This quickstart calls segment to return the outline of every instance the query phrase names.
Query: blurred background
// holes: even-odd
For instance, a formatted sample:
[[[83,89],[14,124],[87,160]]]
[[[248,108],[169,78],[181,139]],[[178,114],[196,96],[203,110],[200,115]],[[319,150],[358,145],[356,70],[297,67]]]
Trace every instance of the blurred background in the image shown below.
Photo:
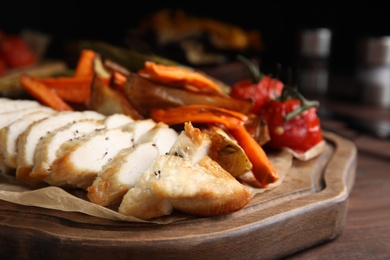
[[[342,4],[336,1],[306,1],[303,5],[303,1],[250,1],[246,0],[234,1],[176,1],[134,2],[110,1],[99,3],[92,1],[88,4],[83,1],[27,1],[23,3],[19,1],[9,1],[1,7],[0,28],[10,33],[17,33],[26,28],[36,30],[51,36],[51,44],[46,55],[61,58],[64,41],[75,39],[99,39],[111,42],[121,42],[129,29],[137,27],[139,22],[148,14],[164,8],[183,8],[188,14],[212,18],[240,26],[246,29],[259,29],[266,48],[264,56],[264,63],[271,67],[276,61],[287,65],[292,63],[297,50],[297,36],[299,31],[304,28],[313,28],[324,27],[332,29],[332,66],[333,70],[349,72],[353,71],[356,60],[355,48],[358,39],[367,35],[390,35],[389,16],[385,1],[359,1],[352,4]]]
[[[244,30],[259,31],[261,40],[261,50],[252,54],[254,58],[258,59],[262,70],[267,73],[273,73],[278,63],[285,67],[296,68],[302,53],[302,44],[300,37],[305,29],[327,28],[330,32],[328,51],[326,57],[326,65],[332,76],[338,77],[339,82],[344,77],[353,77],[359,63],[358,44],[360,40],[370,36],[377,36],[390,35],[389,17],[387,8],[384,1],[359,1],[352,4],[342,4],[338,2],[321,1],[256,1],[240,0],[242,1],[181,1],[131,2],[124,3],[116,1],[82,3],[78,1],[30,1],[23,3],[16,1],[10,1],[1,8],[0,23],[0,29],[11,34],[18,34],[26,29],[35,31],[49,36],[50,40],[44,54],[47,58],[62,59],[67,59],[66,44],[75,40],[100,40],[119,45],[128,46],[129,35],[149,16],[155,12],[163,9],[182,10],[188,15],[203,18],[210,18],[228,24],[238,26]],[[172,53],[166,52],[169,58],[177,58]]]

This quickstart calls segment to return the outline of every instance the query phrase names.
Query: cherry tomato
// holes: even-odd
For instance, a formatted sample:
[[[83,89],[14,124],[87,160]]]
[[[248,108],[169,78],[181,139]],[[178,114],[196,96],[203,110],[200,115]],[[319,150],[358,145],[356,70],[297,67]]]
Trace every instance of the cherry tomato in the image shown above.
[[[4,74],[5,74],[5,72],[7,68],[5,61],[0,57],[0,76]]]
[[[33,64],[36,60],[36,56],[25,42],[20,38],[16,36],[9,35],[4,37],[0,44],[0,55],[5,61],[10,68],[18,68],[27,66]]]
[[[320,124],[320,120],[317,114],[317,107],[312,107],[303,111],[288,121],[285,120],[285,116],[301,106],[301,99],[290,99],[286,101],[270,100],[263,105],[258,112],[258,115],[263,117],[267,122],[271,139],[267,144],[269,147],[278,148],[288,147],[297,152],[304,152],[311,148],[318,143],[323,140],[322,129]]]
[[[235,98],[248,98],[252,99],[254,103],[253,107],[250,112],[256,114],[259,110],[268,100],[273,99],[281,94],[283,87],[283,83],[277,79],[273,78],[269,76],[265,75],[257,82],[254,82],[250,80],[244,80],[240,81],[233,85],[231,90],[230,95]]]

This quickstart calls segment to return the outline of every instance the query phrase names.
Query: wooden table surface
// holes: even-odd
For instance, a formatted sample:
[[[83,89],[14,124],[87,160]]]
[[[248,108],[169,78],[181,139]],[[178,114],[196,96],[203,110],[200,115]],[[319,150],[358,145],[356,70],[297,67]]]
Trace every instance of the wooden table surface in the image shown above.
[[[285,259],[386,259],[390,259],[390,138],[379,138],[372,134],[356,128],[349,127],[345,121],[323,118],[322,123],[324,128],[332,131],[350,139],[355,143],[358,149],[358,157],[355,183],[349,197],[348,205],[347,222],[345,227],[341,235],[335,239],[321,245],[307,249]],[[375,109],[359,106],[360,109],[351,109],[352,106],[338,104],[329,108],[336,107],[340,112],[351,113],[357,113],[363,115],[365,111],[373,110],[370,117],[377,120],[383,120],[390,123],[390,109]]]

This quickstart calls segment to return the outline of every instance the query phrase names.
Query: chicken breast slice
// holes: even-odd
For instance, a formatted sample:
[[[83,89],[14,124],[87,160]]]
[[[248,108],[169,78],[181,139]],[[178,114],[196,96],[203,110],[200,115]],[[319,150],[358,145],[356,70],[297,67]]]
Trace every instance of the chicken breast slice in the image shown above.
[[[21,118],[26,115],[30,114],[37,111],[46,110],[52,110],[52,109],[47,107],[41,106],[33,106],[35,107],[25,108],[19,109],[2,113],[0,115],[0,128],[6,127],[7,126],[13,122]]]
[[[0,129],[0,150],[4,158],[4,162],[7,166],[12,168],[16,168],[16,163],[17,149],[16,149],[18,137],[32,124],[53,114],[57,111],[50,109],[43,109],[41,110],[35,111],[31,113],[26,115],[19,119],[15,121],[6,127]]]
[[[49,133],[71,122],[89,118],[90,119],[104,119],[106,116],[93,111],[65,111],[50,116],[33,123],[20,135],[17,141],[16,174],[17,179],[31,185],[35,185],[41,183],[37,179],[29,177],[29,174],[33,167],[35,149],[40,139],[47,135]]]
[[[36,107],[40,106],[39,107],[43,106],[38,101],[32,100],[13,99],[5,98],[1,98],[0,101],[0,113],[4,113],[22,109]]]
[[[146,220],[171,214],[172,210],[176,209],[183,212],[200,216],[212,216],[231,213],[241,209],[250,202],[251,194],[250,189],[239,182],[216,162],[206,155],[204,147],[209,146],[207,134],[201,133],[199,129],[193,128],[191,124],[186,123],[184,133],[182,132],[173,146],[169,154],[159,156],[147,170],[141,174],[134,187],[129,189],[123,197],[118,209],[120,213],[137,217]],[[191,150],[199,148],[199,152]],[[190,150],[186,147],[192,147]]]
[[[148,131],[157,124],[152,120],[139,120],[130,123],[118,128],[110,129],[104,129],[100,131],[95,131],[92,133],[76,140],[68,141],[61,146],[57,153],[57,157],[51,165],[50,177],[46,178],[46,182],[52,185],[59,186],[76,187],[86,189],[92,185],[93,181],[106,163],[114,159],[121,150],[133,146],[139,136]]]
[[[150,119],[145,119],[143,120],[137,120],[133,122],[122,126],[123,130],[134,133],[133,134],[133,142],[137,142],[138,139],[145,133],[155,127],[157,123],[154,120]]]
[[[104,206],[115,204],[120,202],[123,196],[130,188],[134,186],[139,177],[153,162],[157,157],[168,152],[178,136],[178,133],[167,125],[163,123],[159,123],[154,127],[145,133],[135,142],[134,146],[124,149],[111,161],[107,163],[92,184],[88,189],[88,197],[91,202]]]
[[[113,115],[108,115],[105,120],[105,126],[109,129],[118,128],[116,127],[121,127],[128,124],[135,121],[129,116],[122,114],[111,114]]]
[[[176,209],[182,212],[199,216],[213,216],[232,213],[241,209],[249,203],[251,196],[249,188],[240,183],[229,173],[213,160],[206,156],[200,160],[197,164],[193,165],[187,160],[179,156],[169,155],[163,155],[158,157],[149,169],[141,175],[134,188],[131,188],[124,196],[118,210],[121,214],[134,216],[138,218],[146,220],[171,214],[172,210]]]
[[[59,128],[43,137],[38,143],[35,149],[34,158],[33,168],[29,175],[31,177],[39,179],[45,181],[46,177],[50,175],[51,166],[54,161],[57,157],[56,152],[60,149],[61,145],[67,141],[71,141],[76,140],[84,136],[89,134],[94,131],[99,131],[105,128],[104,122],[103,120],[87,119],[81,119],[81,120],[74,122],[69,123],[64,126]]]
[[[73,140],[92,133],[94,131],[99,131],[105,129],[111,129],[120,127],[135,121],[131,117],[121,114],[116,114],[112,115],[106,116],[104,120],[86,119],[82,119],[78,121],[69,123],[46,135],[38,143],[34,155],[34,164],[33,169],[30,173],[30,176],[50,183],[50,172],[51,166],[57,156],[56,152],[58,151],[62,144],[69,140]]]
[[[177,155],[182,157],[187,160],[189,160],[192,164],[196,164],[198,162],[204,157],[208,155],[212,144],[212,142],[209,135],[201,132],[199,128],[194,128],[191,123],[187,123],[184,130],[180,134],[176,142],[172,146],[170,150],[169,154],[173,155]]]

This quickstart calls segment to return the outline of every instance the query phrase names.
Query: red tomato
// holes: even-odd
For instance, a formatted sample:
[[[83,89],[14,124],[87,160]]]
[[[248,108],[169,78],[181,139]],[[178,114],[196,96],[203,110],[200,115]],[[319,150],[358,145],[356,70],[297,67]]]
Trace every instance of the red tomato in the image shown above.
[[[275,79],[269,76],[264,76],[256,83],[251,82],[253,81],[248,80],[244,80],[240,81],[233,85],[231,91],[230,95],[235,98],[251,98],[254,103],[252,110],[250,112],[256,114],[259,110],[268,100],[273,99],[281,94],[283,87],[283,83],[277,79]]]
[[[301,99],[291,99],[284,101],[270,100],[262,106],[257,115],[264,117],[268,125],[271,139],[267,144],[269,147],[278,148],[288,147],[297,152],[304,152],[311,148],[318,143],[323,140],[322,130],[316,107],[312,107],[302,112],[288,121],[284,121],[284,117],[291,112],[299,107],[301,103]]]
[[[16,36],[10,36],[12,35],[4,37],[0,44],[0,56],[2,56],[5,61],[10,68],[15,68],[24,67],[33,64],[36,60],[36,56],[25,42],[20,38]]]
[[[0,76],[4,74],[5,74],[5,72],[7,68],[5,61],[0,57]]]

